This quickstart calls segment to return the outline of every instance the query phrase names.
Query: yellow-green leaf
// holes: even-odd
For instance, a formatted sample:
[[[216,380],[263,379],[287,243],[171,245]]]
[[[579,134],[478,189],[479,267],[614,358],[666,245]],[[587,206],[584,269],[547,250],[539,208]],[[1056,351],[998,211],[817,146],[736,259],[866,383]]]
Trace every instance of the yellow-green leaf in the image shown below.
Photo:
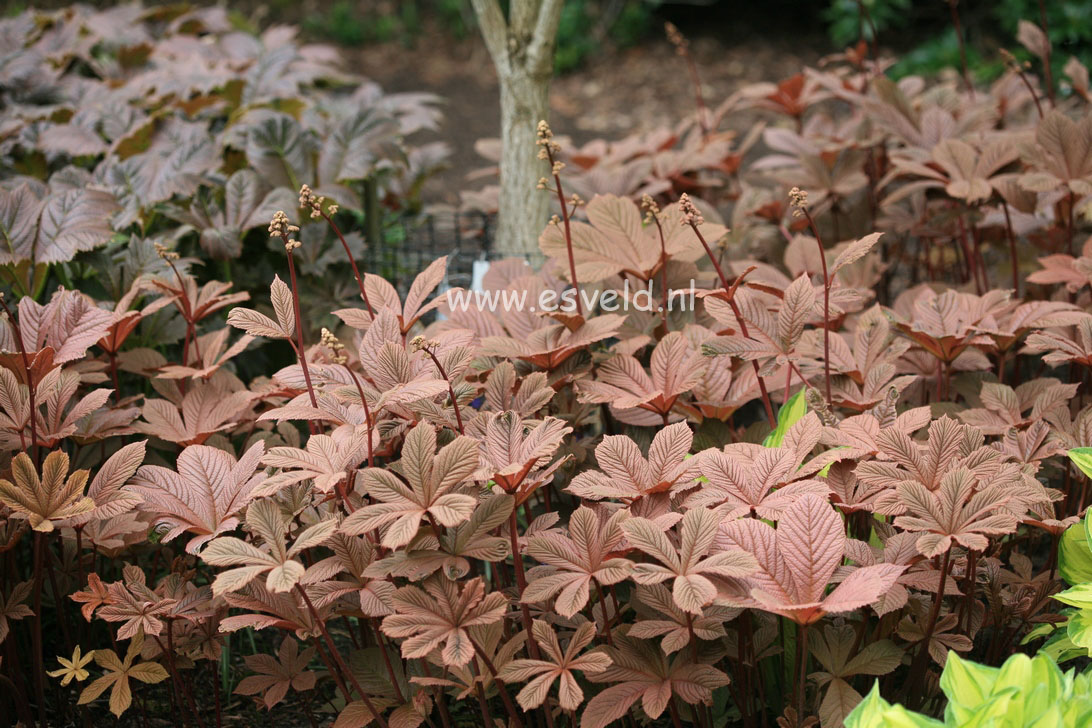
[[[1071,460],[1087,477],[1092,478],[1092,447],[1081,447],[1068,450],[1068,455]]]
[[[784,403],[778,413],[776,427],[763,442],[764,447],[780,447],[788,430],[807,413],[807,407],[803,388]]]
[[[1092,582],[1092,549],[1089,545],[1087,517],[1083,522],[1070,526],[1063,534],[1059,543],[1059,553],[1058,557],[1059,571],[1063,579],[1071,585]]]

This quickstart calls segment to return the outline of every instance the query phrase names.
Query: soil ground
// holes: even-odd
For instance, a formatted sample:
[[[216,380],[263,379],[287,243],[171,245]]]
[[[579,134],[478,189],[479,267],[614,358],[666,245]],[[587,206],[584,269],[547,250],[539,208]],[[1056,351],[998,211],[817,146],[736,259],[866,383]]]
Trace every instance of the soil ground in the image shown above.
[[[485,47],[478,36],[457,41],[439,30],[429,33],[410,48],[394,43],[344,50],[352,68],[373,79],[387,91],[429,91],[444,98],[444,124],[435,137],[451,146],[450,167],[429,182],[424,194],[427,202],[456,203],[459,190],[475,188],[481,184],[466,177],[490,164],[473,149],[476,140],[499,136],[499,93],[496,75]],[[666,40],[658,37],[628,49],[605,48],[578,70],[554,79],[550,93],[551,123],[556,134],[572,137],[579,144],[594,138],[612,139],[673,124],[694,109],[695,100],[684,62]],[[707,105],[713,108],[740,86],[757,81],[777,81],[793,74],[831,49],[822,34],[802,37],[794,33],[792,42],[738,31],[726,35],[691,37],[691,52],[698,66]]]

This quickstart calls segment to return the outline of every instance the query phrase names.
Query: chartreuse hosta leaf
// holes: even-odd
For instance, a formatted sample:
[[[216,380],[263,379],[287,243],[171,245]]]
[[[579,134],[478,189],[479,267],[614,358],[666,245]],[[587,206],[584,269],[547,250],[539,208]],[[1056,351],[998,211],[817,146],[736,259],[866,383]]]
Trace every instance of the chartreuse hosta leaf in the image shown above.
[[[1092,549],[1088,532],[1088,518],[1067,528],[1060,539],[1058,559],[1059,565],[1059,572],[1063,579],[1071,585],[1092,582]]]
[[[1059,659],[1071,659],[1074,652],[1080,651],[1080,655],[1092,655],[1092,524],[1087,516],[1081,522],[1069,527],[1060,539],[1058,557],[1060,574],[1072,587],[1054,596],[1059,602],[1078,608],[1074,610],[1066,610],[1069,614],[1064,634],[1060,634],[1053,640],[1054,644],[1044,645],[1044,650],[1051,646]],[[1069,451],[1069,458],[1086,474],[1092,474],[1092,448],[1076,448]]]
[[[1092,655],[1092,610],[1088,609],[1084,609],[1070,615],[1066,626],[1069,639],[1076,646],[1088,651],[1088,655]]]
[[[846,728],[875,728],[937,727],[945,725],[934,719],[908,711],[900,705],[893,705],[880,696],[878,679],[869,693],[851,712],[844,721]]]
[[[1081,447],[1068,450],[1068,455],[1070,459],[1087,477],[1092,478],[1092,447]]]
[[[777,415],[777,427],[769,433],[763,442],[764,447],[776,448],[781,446],[788,431],[807,414],[807,407],[804,389],[801,389],[782,406]],[[827,477],[832,463],[829,463],[817,473],[817,477]],[[703,477],[698,479],[703,482],[709,482]],[[840,446],[833,449],[841,449],[845,446]]]
[[[1051,637],[1039,648],[1039,654],[1046,655],[1059,664],[1078,658],[1087,657],[1087,650],[1075,646],[1070,639],[1063,624],[1060,628],[1056,628]]]
[[[1032,657],[1021,654],[1013,655],[998,669],[963,660],[954,651],[950,652],[939,684],[948,700],[943,722],[908,711],[901,706],[890,704],[879,695],[878,684],[844,721],[847,728],[891,728],[897,726],[949,726],[953,728],[1024,728],[1031,726],[1066,728],[1087,728],[1092,725],[1092,694],[1089,676],[1062,672],[1052,658],[1042,654]]]
[[[987,701],[997,679],[999,669],[956,658],[948,660],[940,681],[941,688],[952,701],[963,707],[974,708]]]
[[[777,415],[777,426],[766,438],[762,444],[766,447],[780,447],[788,430],[806,414],[807,408],[804,394],[805,390],[801,389],[782,406]]]
[[[1092,583],[1083,583],[1054,595],[1053,598],[1066,604],[1083,609],[1092,608]]]

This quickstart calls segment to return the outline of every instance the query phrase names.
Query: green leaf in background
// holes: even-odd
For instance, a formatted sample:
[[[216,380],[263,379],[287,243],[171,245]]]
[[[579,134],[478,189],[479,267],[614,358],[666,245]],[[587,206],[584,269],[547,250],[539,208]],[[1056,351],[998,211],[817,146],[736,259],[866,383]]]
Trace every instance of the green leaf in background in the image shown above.
[[[1067,625],[1067,634],[1071,642],[1076,646],[1088,651],[1089,656],[1092,656],[1092,609],[1083,609],[1070,616]]]
[[[1060,628],[1055,630],[1039,650],[1039,654],[1049,657],[1059,664],[1078,658],[1087,657],[1087,651],[1074,645],[1068,635],[1064,622]]]
[[[1082,583],[1054,595],[1053,598],[1066,604],[1084,609],[1092,608],[1092,583]]]
[[[1092,548],[1089,547],[1088,518],[1080,523],[1076,523],[1069,527],[1058,542],[1058,572],[1070,586],[1092,582]]]
[[[1073,525],[1066,529],[1059,542],[1059,573],[1066,582],[1071,585],[1092,582],[1092,551],[1088,534],[1088,518],[1081,522]]]
[[[776,428],[769,434],[763,442],[764,447],[780,447],[788,430],[806,414],[807,407],[803,388],[785,402],[778,413]]]
[[[1070,449],[1067,453],[1070,459],[1087,477],[1092,478],[1092,448],[1088,447]]]

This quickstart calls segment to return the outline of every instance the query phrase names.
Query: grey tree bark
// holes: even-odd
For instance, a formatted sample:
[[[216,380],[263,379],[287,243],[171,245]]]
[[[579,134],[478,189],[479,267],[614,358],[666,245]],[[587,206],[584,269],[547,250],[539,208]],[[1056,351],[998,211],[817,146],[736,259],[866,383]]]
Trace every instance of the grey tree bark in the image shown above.
[[[511,0],[509,16],[506,20],[497,0],[471,0],[482,34],[497,71],[500,88],[502,152],[500,171],[500,198],[495,247],[498,252],[535,258],[539,256],[538,237],[547,222],[549,195],[536,187],[537,181],[548,174],[547,164],[537,158],[536,131],[538,122],[547,118],[549,86],[552,74],[555,40],[563,0]]]

